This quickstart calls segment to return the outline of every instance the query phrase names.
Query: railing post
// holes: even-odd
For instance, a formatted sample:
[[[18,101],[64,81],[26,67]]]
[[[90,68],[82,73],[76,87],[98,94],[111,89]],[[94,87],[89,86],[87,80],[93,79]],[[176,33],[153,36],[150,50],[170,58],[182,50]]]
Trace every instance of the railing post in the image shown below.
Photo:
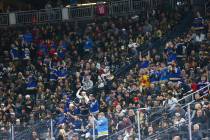
[[[50,131],[51,139],[53,140],[54,136],[53,131],[53,120],[51,118],[50,123]]]
[[[15,25],[16,23],[16,19],[17,21],[16,17],[17,19],[16,13],[9,13],[9,24],[11,25]]]
[[[155,1],[151,0],[149,2],[149,10],[153,9],[154,7],[154,3],[153,2]]]
[[[66,8],[68,9],[68,16],[70,17],[68,17],[70,21],[71,19],[71,7]]]
[[[69,10],[68,12],[69,9],[65,7],[65,8],[60,9],[62,10],[62,19],[63,21],[68,20],[69,20]]]
[[[207,81],[208,87],[207,88],[209,92],[210,88],[210,78],[209,80],[210,76],[209,78],[210,74],[209,70],[210,68],[207,68]]]
[[[96,140],[95,135],[95,119],[93,115],[93,121],[92,119],[93,123],[92,121],[93,125],[93,140]]]
[[[192,140],[192,134],[191,121],[191,113],[190,104],[188,104],[188,110],[187,108],[188,114],[188,128],[189,136],[189,140]]]
[[[194,95],[198,92],[195,92],[195,94],[192,94],[192,101],[194,101]]]
[[[171,7],[173,10],[175,7],[176,0],[172,0],[170,1]]]
[[[94,5],[92,5],[91,8],[91,18],[94,18],[94,12],[95,8],[94,10]]]
[[[14,140],[14,125],[12,123],[11,128],[11,140]]]
[[[140,123],[140,109],[137,110],[137,115],[138,129],[138,140],[141,140],[141,136]]]
[[[129,11],[132,12],[133,12],[133,0],[129,0]]]
[[[40,23],[40,16],[39,12],[36,12],[36,22],[39,23]]]
[[[41,15],[40,11],[37,11],[38,19],[38,23],[40,23],[41,19]]]
[[[108,4],[108,8],[109,16],[113,15],[112,14],[112,3],[111,0]]]

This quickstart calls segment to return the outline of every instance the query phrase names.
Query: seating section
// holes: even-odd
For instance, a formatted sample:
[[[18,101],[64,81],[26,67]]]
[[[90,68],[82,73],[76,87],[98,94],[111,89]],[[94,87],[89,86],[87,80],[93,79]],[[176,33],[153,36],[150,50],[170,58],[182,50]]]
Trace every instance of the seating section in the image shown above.
[[[12,131],[16,140],[31,139],[52,139],[52,134],[55,139],[91,139],[95,136],[100,139],[134,139],[139,137],[139,131],[138,126],[140,126],[141,138],[167,140],[174,138],[189,139],[187,126],[189,118],[192,123],[192,136],[200,139],[209,137],[210,116],[209,112],[210,106],[209,99],[209,71],[210,51],[207,24],[198,12],[194,17],[191,28],[186,32],[188,19],[184,10],[170,12],[157,9],[145,14],[123,17],[111,17],[88,22],[78,22],[72,23],[68,22],[40,25],[34,25],[23,27],[15,27],[0,29],[1,36],[0,61],[0,100],[1,104],[0,111],[0,139],[9,139]],[[186,110],[189,103],[191,111]]]

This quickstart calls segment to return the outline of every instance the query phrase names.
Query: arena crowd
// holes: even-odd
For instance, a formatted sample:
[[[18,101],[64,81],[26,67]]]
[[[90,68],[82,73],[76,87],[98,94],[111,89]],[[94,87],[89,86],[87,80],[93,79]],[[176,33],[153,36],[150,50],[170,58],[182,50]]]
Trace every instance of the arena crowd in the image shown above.
[[[152,48],[152,43],[161,38],[175,26],[182,18],[182,13],[178,12],[169,13],[161,10],[154,10],[140,18],[139,16],[111,18],[103,20],[96,20],[93,22],[85,24],[81,23],[64,23],[58,24],[36,25],[25,28],[12,28],[5,30],[1,29],[1,45],[4,49],[0,66],[0,91],[1,95],[0,99],[1,103],[0,112],[0,126],[2,132],[7,132],[12,124],[19,126],[20,131],[23,127],[32,127],[37,121],[48,120],[53,117],[57,133],[56,139],[63,140],[92,139],[93,131],[93,122],[96,126],[96,134],[99,139],[105,139],[109,135],[110,139],[126,140],[135,139],[137,137],[136,120],[137,122],[136,111],[140,108],[145,108],[140,111],[141,133],[144,138],[151,136],[171,126],[178,126],[178,130],[186,130],[187,113],[178,100],[185,96],[184,94],[191,90],[195,91],[209,84],[208,78],[209,76],[208,67],[210,53],[207,37],[208,27],[203,19],[197,14],[191,30],[183,35],[168,42],[162,50],[159,48]],[[193,139],[199,140],[208,136],[201,131],[210,127],[209,115],[210,117],[209,89],[207,95],[202,91],[195,95],[195,102],[191,104],[192,108]],[[136,66],[123,75],[116,76],[116,72],[120,70],[138,58]],[[41,139],[41,135],[35,129],[31,135],[32,139]],[[180,135],[177,131],[173,129],[174,135],[174,140],[185,138],[185,135]],[[151,48],[146,55],[141,53],[144,48],[144,44],[148,44],[147,47]],[[112,135],[116,132],[121,132],[124,134],[118,136]],[[168,136],[162,135],[160,139],[163,139]],[[160,116],[165,114],[164,118],[159,119]]]

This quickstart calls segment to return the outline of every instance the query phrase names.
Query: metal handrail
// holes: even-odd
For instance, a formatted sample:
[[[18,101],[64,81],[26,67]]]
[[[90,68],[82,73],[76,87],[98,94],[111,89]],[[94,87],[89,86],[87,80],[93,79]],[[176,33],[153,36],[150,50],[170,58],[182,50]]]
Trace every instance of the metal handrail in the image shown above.
[[[165,132],[167,132],[167,131],[177,127],[177,125],[173,125],[168,128],[161,131],[157,134],[155,134],[146,138],[146,140],[152,138],[153,138]],[[184,121],[185,122],[181,124],[184,125],[188,124],[189,126],[189,123],[190,125],[189,120],[191,121],[192,119],[193,118],[188,118]],[[195,100],[181,107],[183,108],[187,106],[190,107],[190,105],[194,103],[195,101]],[[206,94],[209,92],[205,93]],[[189,113],[189,109],[188,112]],[[187,115],[189,116],[189,114]],[[193,122],[191,122],[191,123],[192,123]]]
[[[186,98],[190,95],[192,95],[204,89],[209,87],[210,85],[209,83],[208,85],[190,94],[186,96],[179,100],[178,101],[179,106],[180,104],[179,103],[181,100]],[[152,124],[159,120],[163,119],[165,117],[162,116],[150,122],[150,124]],[[189,102],[189,104],[191,104],[195,102],[195,98],[193,101]],[[185,105],[181,106],[182,110],[185,106],[186,107],[187,104],[183,104]],[[165,114],[168,115],[172,113],[173,112],[170,112],[168,113]],[[203,95],[203,96],[207,94],[208,92]],[[155,112],[153,115],[156,114]],[[207,89],[207,91],[208,91],[208,90]],[[205,90],[205,92],[206,92],[206,91]]]
[[[153,135],[146,138],[146,140],[150,140],[150,139],[155,137],[168,131],[177,127],[178,126],[174,125],[166,129],[161,131],[158,133]],[[188,122],[187,118],[184,123],[186,126],[187,124],[187,120]]]
[[[120,133],[126,129],[132,126],[134,126],[134,124],[133,124],[129,126],[124,129],[119,131],[115,133],[110,136],[109,137],[109,138],[113,136],[118,134],[119,133]],[[192,104],[196,101],[194,100],[192,101],[187,104],[180,104],[182,109],[185,108],[188,104]],[[159,134],[160,134],[167,131],[168,130],[172,129],[173,128],[178,127],[176,126],[173,126],[169,127],[169,128],[158,133]],[[210,84],[206,86],[190,94],[190,95],[194,93],[198,92],[208,87]],[[156,119],[149,123],[152,124],[156,122],[156,121],[162,119],[163,117],[162,116]],[[208,94],[208,90],[207,90],[203,93],[206,93],[202,96],[201,97],[201,98],[207,95],[205,94]],[[185,93],[193,92],[192,91],[192,90],[189,91]],[[172,113],[173,112],[169,112],[168,115]]]
[[[204,90],[204,95],[203,95],[199,98],[204,98],[207,94],[208,96],[208,90],[207,90],[205,92]],[[194,100],[190,102],[188,103],[191,104],[195,102],[195,100]],[[182,108],[186,107],[187,105],[186,103],[183,107],[182,105]]]
[[[113,137],[119,135],[123,135],[121,133],[125,132],[125,130],[130,128],[136,125],[134,124],[132,124],[128,126],[121,130],[114,133],[110,135],[105,138],[104,139],[104,140],[108,140]]]
[[[0,26],[9,25],[11,17],[13,20],[12,24],[16,24],[14,25],[21,24],[37,24],[45,22],[59,21],[63,21],[62,18],[62,8],[52,8],[50,9],[45,9],[26,11],[20,11],[8,13],[4,13],[0,14]],[[136,13],[149,10],[149,9],[158,8],[158,5],[155,3],[158,3],[163,0],[152,0],[148,1],[142,0],[120,0],[118,1],[113,1],[105,3],[101,3],[103,4],[108,8],[105,16],[114,16],[127,15],[132,13]],[[82,18],[86,19],[87,18],[91,19],[97,16],[96,10],[97,2],[95,5],[75,6],[67,7],[69,12],[69,20],[77,20],[78,18],[82,19]],[[75,14],[76,15],[72,16],[70,11],[71,11],[73,10]],[[55,16],[55,18],[50,18],[49,14],[51,14]],[[36,22],[32,21],[35,20],[32,18],[36,18]],[[11,15],[14,13],[15,17]],[[41,20],[40,17],[44,17]],[[15,21],[18,23],[13,23]],[[88,8],[88,13],[87,11]]]
[[[151,140],[149,139],[154,138],[160,135],[173,129],[179,127],[177,125],[174,125],[170,126],[167,128],[161,131],[160,131],[157,133],[153,135],[146,138],[145,140]],[[188,119],[186,119],[183,123],[182,125],[189,125],[188,121],[190,120]],[[199,130],[205,132],[208,131],[206,132],[210,131],[209,127],[208,126],[206,130]],[[190,103],[188,104],[186,105],[188,105],[192,104]],[[170,132],[169,135],[171,135]],[[188,133],[187,131],[186,134]]]
[[[9,13],[0,13],[0,26],[3,25],[9,25]]]
[[[203,90],[204,89],[209,87],[210,85],[209,83],[207,86],[206,84],[206,86],[201,88],[198,90],[197,90],[190,94],[185,96],[182,98],[177,101],[179,102],[191,96],[192,96],[197,93]]]

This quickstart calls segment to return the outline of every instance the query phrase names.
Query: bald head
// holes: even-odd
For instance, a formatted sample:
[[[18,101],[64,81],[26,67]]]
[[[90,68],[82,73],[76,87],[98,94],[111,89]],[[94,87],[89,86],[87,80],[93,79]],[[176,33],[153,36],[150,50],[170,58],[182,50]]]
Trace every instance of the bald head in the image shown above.
[[[174,135],[173,140],[181,140],[180,136],[175,136]]]

